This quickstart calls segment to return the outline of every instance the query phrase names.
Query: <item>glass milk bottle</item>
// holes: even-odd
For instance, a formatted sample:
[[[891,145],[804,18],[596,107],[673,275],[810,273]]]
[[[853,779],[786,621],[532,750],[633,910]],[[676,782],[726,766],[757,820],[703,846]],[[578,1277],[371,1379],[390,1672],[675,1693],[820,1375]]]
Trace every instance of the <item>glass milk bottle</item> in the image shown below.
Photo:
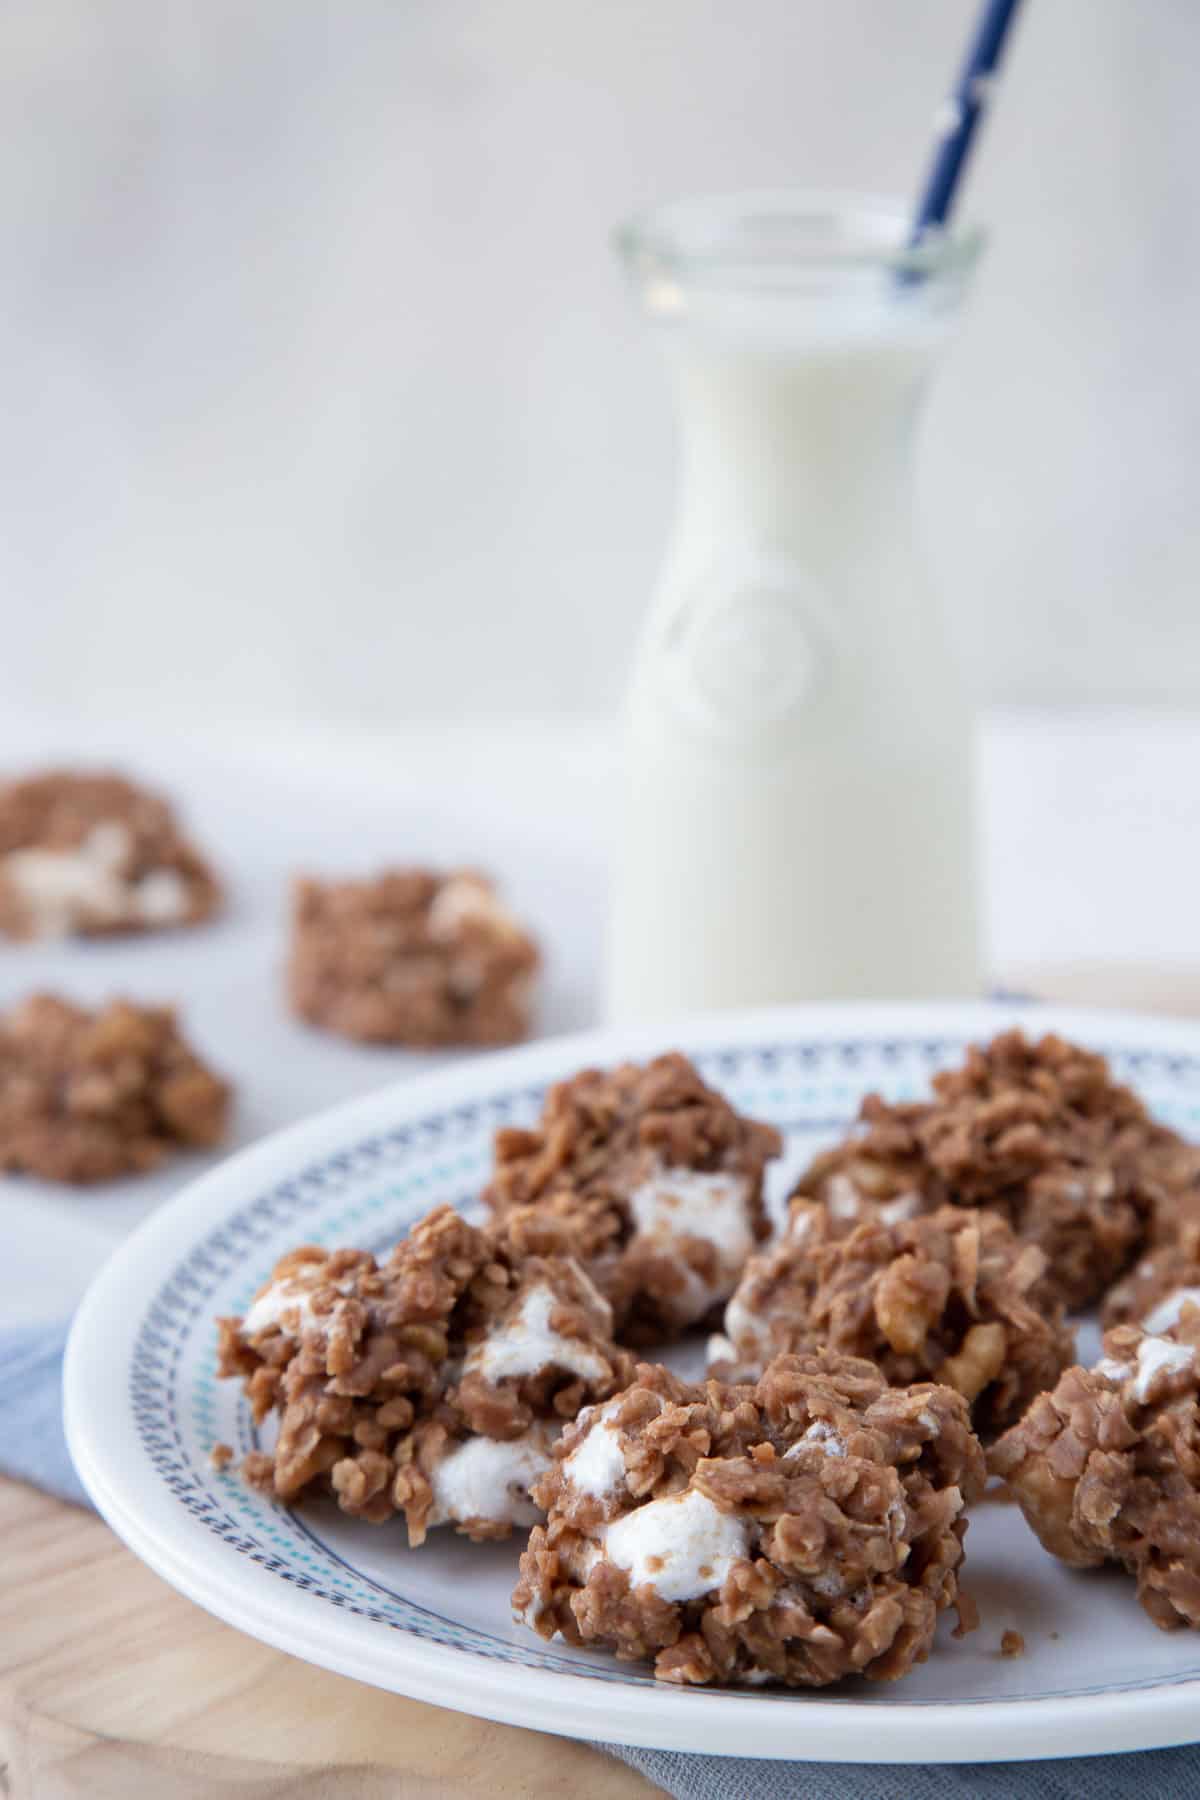
[[[620,234],[625,263],[672,367],[682,427],[682,484],[673,536],[636,657],[625,721],[625,764],[610,949],[609,1010],[615,1019],[772,1001],[970,995],[978,993],[970,715],[914,533],[912,514],[913,431],[926,381],[960,302],[979,244],[957,237],[905,254],[903,215],[882,205],[782,195],[748,195],[671,207]]]

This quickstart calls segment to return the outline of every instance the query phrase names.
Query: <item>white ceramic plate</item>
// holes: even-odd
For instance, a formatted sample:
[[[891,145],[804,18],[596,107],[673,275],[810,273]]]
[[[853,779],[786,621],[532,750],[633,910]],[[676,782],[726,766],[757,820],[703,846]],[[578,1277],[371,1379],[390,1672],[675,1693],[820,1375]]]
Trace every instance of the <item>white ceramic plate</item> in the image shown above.
[[[67,1354],[64,1401],[71,1452],[100,1511],[137,1554],[185,1595],[242,1630],[321,1666],[425,1701],[564,1735],[686,1750],[849,1761],[984,1761],[1123,1750],[1190,1741],[1200,1717],[1200,1636],[1156,1631],[1120,1573],[1072,1574],[1045,1555],[1012,1507],[984,1505],[971,1518],[966,1575],[983,1613],[981,1629],[957,1643],[944,1623],[934,1656],[899,1685],[847,1684],[833,1691],[736,1693],[658,1685],[643,1667],[541,1641],[509,1618],[519,1542],[477,1547],[442,1531],[411,1553],[400,1528],[359,1525],[321,1504],[289,1514],[210,1466],[209,1450],[222,1439],[244,1452],[257,1438],[236,1385],[214,1379],[215,1315],[241,1310],[282,1251],[302,1241],[384,1248],[437,1201],[472,1204],[487,1170],[492,1129],[534,1117],[546,1084],[584,1066],[681,1046],[739,1106],[785,1128],[789,1151],[772,1178],[776,1202],[799,1164],[843,1127],[871,1087],[897,1097],[923,1092],[930,1072],[1021,1014],[1009,1008],[857,1006],[723,1015],[663,1031],[593,1034],[485,1057],[391,1087],[264,1141],[182,1191],[128,1241],[95,1281],[76,1319]],[[1185,1131],[1200,1129],[1200,1029],[1139,1018],[1035,1008],[1024,1016],[1031,1029],[1056,1029],[1104,1052],[1162,1116]],[[1005,1660],[998,1649],[1004,1629],[1022,1632],[1027,1654]]]

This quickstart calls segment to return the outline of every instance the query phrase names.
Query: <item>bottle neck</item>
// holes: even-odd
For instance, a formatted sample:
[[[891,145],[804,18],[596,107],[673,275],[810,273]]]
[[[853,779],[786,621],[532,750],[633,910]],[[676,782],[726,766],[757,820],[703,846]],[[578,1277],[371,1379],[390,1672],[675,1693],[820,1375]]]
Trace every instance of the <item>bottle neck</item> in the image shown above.
[[[877,335],[860,341],[835,338],[773,346],[680,334],[667,349],[676,384],[682,432],[681,542],[724,541],[798,556],[811,566],[840,560],[853,542],[861,549],[907,520],[910,512],[913,426],[931,362],[929,337]]]

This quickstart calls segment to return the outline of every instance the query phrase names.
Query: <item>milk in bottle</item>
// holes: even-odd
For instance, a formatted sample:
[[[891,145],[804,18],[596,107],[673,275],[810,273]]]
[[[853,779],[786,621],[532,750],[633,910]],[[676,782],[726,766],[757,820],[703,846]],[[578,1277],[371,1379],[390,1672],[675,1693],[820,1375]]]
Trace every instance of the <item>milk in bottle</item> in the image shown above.
[[[978,991],[970,715],[912,526],[912,431],[919,402],[975,257],[973,242],[938,244],[910,264],[892,248],[903,239],[900,213],[769,196],[681,206],[625,233],[624,251],[672,370],[683,433],[679,508],[661,579],[637,652],[625,719],[624,786],[610,950],[609,1010],[616,1019],[765,1001],[969,995]]]

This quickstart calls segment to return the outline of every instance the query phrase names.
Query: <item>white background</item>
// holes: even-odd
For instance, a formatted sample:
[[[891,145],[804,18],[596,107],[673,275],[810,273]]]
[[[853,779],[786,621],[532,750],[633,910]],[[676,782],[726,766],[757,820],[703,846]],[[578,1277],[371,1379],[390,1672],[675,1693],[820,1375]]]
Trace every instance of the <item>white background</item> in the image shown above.
[[[925,159],[931,111],[959,55],[973,0],[353,0],[17,0],[0,14],[0,538],[0,709],[18,697],[114,716],[157,711],[176,729],[239,715],[368,720],[605,711],[614,700],[668,517],[673,447],[668,395],[605,244],[614,219],[682,191],[787,183],[909,191]],[[933,545],[980,691],[995,699],[1194,701],[1200,691],[1198,549],[1200,228],[1195,204],[1200,8],[1188,0],[1028,0],[972,183],[971,206],[995,236],[963,334],[941,372],[924,442],[923,495]]]

